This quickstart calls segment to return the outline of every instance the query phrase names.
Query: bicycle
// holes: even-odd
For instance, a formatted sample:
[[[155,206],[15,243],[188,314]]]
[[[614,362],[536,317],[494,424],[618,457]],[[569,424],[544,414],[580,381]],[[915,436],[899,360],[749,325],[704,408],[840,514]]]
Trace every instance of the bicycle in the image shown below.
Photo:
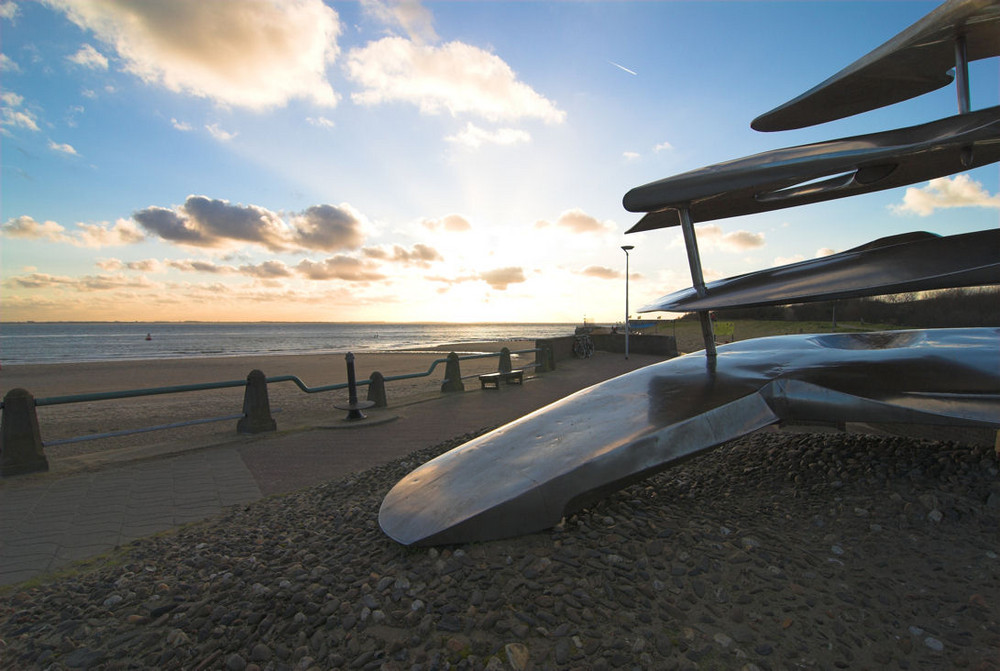
[[[589,335],[586,334],[576,335],[573,346],[573,353],[576,358],[590,358],[594,353],[594,345],[592,340]]]

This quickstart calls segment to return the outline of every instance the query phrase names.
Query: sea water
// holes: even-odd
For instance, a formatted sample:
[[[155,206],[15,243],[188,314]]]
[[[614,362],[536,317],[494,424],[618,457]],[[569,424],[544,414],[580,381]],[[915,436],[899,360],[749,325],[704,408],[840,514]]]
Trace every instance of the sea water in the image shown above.
[[[33,323],[0,323],[0,364],[32,364],[116,360],[131,360],[228,356],[331,353],[431,348],[439,345],[488,341],[529,340],[570,335],[575,331],[573,324],[402,324],[380,323],[180,323],[101,322],[89,323]]]

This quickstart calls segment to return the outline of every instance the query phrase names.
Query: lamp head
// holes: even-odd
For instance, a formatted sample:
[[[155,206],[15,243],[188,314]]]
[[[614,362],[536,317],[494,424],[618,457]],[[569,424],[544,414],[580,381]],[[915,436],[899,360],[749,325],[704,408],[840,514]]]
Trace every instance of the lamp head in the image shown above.
[[[634,249],[634,245],[625,245],[620,248],[623,249],[627,254],[630,250]]]

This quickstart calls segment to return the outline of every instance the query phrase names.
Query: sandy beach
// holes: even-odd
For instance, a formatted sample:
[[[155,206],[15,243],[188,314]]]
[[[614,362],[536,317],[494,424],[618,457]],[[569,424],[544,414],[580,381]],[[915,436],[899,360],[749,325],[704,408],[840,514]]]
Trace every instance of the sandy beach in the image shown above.
[[[0,372],[0,395],[14,388],[25,388],[37,399],[69,395],[240,380],[257,368],[270,377],[293,374],[310,387],[347,383],[347,368],[344,354],[241,357],[194,358],[35,365],[7,365]],[[37,410],[43,442],[232,415],[242,412],[243,387],[83,403],[41,406]],[[445,358],[451,350],[461,355],[500,351],[504,346],[514,351],[534,348],[534,341],[456,343],[417,351],[362,352],[355,355],[356,378],[363,381],[376,371],[388,376],[426,372],[437,359]],[[347,389],[306,395],[292,381],[268,385],[271,409],[281,429],[304,426],[345,414],[332,406],[347,401]],[[50,458],[165,441],[210,441],[233,434],[235,419],[209,424],[45,447]],[[386,383],[386,393],[391,406],[439,393],[446,372],[443,362],[428,376]],[[463,377],[497,370],[498,358],[492,357],[462,361],[461,370]],[[514,355],[514,367],[534,362],[534,354]],[[359,386],[358,397],[363,400],[367,395],[367,386]]]

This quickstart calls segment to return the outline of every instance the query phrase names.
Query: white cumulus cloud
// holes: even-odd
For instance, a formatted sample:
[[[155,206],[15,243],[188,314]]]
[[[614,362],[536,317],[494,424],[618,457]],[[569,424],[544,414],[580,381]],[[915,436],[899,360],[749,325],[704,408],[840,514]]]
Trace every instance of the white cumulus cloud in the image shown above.
[[[70,155],[78,155],[78,153],[72,145],[65,143],[60,143],[50,140],[48,146],[51,150]]]
[[[23,97],[15,93],[9,91],[0,93],[0,103],[2,103],[2,108],[0,108],[0,126],[9,127],[22,128],[33,131],[38,131],[39,129],[35,115],[29,111],[22,108],[24,102]]]
[[[891,206],[891,210],[897,214],[915,214],[921,216],[928,216],[936,210],[958,207],[982,207],[1000,209],[1000,194],[992,195],[978,182],[974,181],[968,174],[962,174],[952,177],[942,177],[931,180],[924,187],[908,187],[904,194],[903,203]]]
[[[492,130],[487,130],[468,122],[464,129],[452,136],[445,137],[447,141],[475,149],[485,144],[510,145],[530,142],[531,137],[529,133],[520,129],[503,128]]]
[[[78,65],[93,69],[108,70],[108,61],[106,57],[89,44],[84,44],[76,53],[68,57],[68,60]]]
[[[601,221],[578,208],[574,208],[561,213],[553,225],[546,220],[538,220],[533,227],[537,229],[543,229],[552,225],[566,229],[575,234],[602,234],[613,233],[617,226],[611,221]]]
[[[765,237],[763,233],[755,233],[743,230],[724,232],[719,225],[711,224],[698,226],[696,230],[699,244],[714,245],[726,250],[738,252],[763,247],[765,243]]]
[[[392,2],[384,2],[380,0],[362,0],[363,5],[367,11],[386,24],[400,27],[415,41],[426,43],[436,42],[438,37],[433,26],[433,17],[430,11],[415,0],[396,0]]]
[[[234,132],[229,132],[223,129],[217,124],[212,123],[205,126],[206,130],[216,139],[225,142],[231,141],[239,134]]]
[[[285,105],[290,99],[303,98],[328,107],[336,104],[337,96],[327,79],[326,70],[339,54],[337,39],[341,31],[339,15],[320,0],[180,0],[135,2],[131,0],[47,0],[48,4],[64,12],[69,19],[116,51],[128,70],[146,82],[227,105],[259,109]]]
[[[492,122],[501,122],[531,118],[557,124],[564,121],[566,114],[553,103],[521,81],[507,63],[492,53],[471,45],[455,41],[438,46],[418,44],[401,37],[387,37],[349,52],[347,62],[349,77],[363,89],[352,95],[352,100],[359,105],[375,105],[393,102],[405,102],[415,105],[425,114],[476,115]]]

